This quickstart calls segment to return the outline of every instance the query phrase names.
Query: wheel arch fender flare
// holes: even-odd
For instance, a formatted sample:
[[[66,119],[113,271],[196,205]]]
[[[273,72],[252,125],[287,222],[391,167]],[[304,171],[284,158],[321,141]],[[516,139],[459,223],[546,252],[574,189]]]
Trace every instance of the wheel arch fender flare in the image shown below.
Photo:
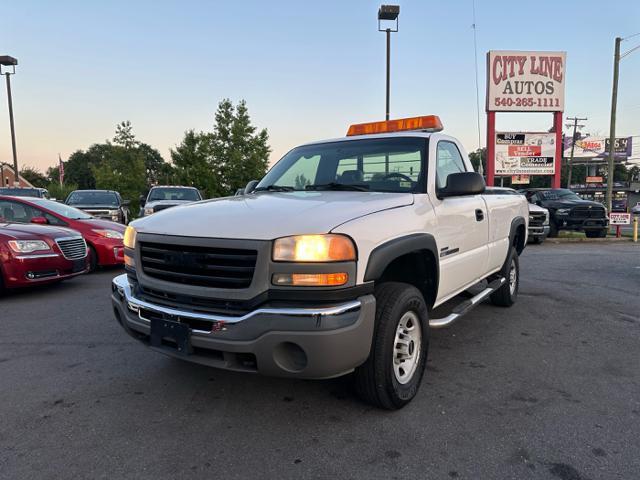
[[[436,276],[433,280],[435,289],[437,294],[439,283],[439,258],[437,246],[435,239],[432,235],[425,233],[417,233],[390,240],[374,248],[369,256],[364,276],[365,282],[377,280],[382,276],[386,268],[395,260],[407,254],[425,250],[430,252],[435,260],[435,265],[434,265]]]
[[[522,216],[518,216],[511,220],[511,223],[509,235],[509,247],[513,246],[517,235],[519,227],[523,226],[522,227],[526,236],[526,224],[525,220]],[[518,254],[521,254],[524,249],[526,245],[524,237],[521,239],[521,245],[515,245]]]

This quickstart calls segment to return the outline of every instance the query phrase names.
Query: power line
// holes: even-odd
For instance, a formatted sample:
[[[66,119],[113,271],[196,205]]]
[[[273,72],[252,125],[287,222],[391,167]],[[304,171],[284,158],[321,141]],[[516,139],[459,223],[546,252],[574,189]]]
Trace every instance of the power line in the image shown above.
[[[477,38],[476,25],[475,4],[475,0],[472,0],[472,10],[473,22],[472,27],[473,31],[474,51],[475,73],[476,102],[477,123],[478,137],[478,149],[481,149],[481,137],[480,114],[479,89],[478,61],[477,54]],[[482,159],[480,155],[478,171],[481,175],[484,174],[484,169],[482,163]]]
[[[633,34],[623,38],[621,39],[624,41],[634,37],[640,35],[640,32]]]

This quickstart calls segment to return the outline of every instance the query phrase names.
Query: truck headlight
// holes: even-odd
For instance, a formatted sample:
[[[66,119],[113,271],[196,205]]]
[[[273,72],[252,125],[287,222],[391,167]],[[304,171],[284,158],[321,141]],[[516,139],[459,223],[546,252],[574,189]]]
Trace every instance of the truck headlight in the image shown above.
[[[570,211],[570,209],[568,208],[559,208],[561,209],[557,209],[556,212],[557,215],[568,215]]]
[[[38,251],[47,251],[51,250],[50,246],[45,242],[41,240],[13,240],[8,242],[9,247],[16,253],[30,253]]]
[[[273,251],[273,260],[279,262],[334,262],[351,261],[356,260],[356,249],[352,240],[347,236],[336,234],[325,234],[321,235],[302,235],[279,238],[274,242]]]
[[[153,208],[144,208],[144,216],[148,216],[153,214],[154,212]]]
[[[135,249],[137,232],[136,231],[132,226],[127,226],[125,230],[123,242],[125,247],[129,249]]]

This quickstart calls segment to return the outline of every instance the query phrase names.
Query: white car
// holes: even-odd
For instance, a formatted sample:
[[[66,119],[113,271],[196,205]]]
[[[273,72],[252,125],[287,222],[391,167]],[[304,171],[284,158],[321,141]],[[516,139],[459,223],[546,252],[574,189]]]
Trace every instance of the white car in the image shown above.
[[[521,195],[484,195],[485,181],[473,168],[461,143],[456,138],[442,134],[439,117],[428,116],[351,126],[347,137],[303,145],[288,152],[255,187],[250,186],[243,195],[205,201],[139,219],[129,226],[124,237],[127,273],[113,279],[112,300],[116,319],[129,334],[155,350],[190,361],[219,368],[287,377],[321,379],[353,373],[356,389],[365,400],[381,408],[398,409],[408,403],[417,393],[425,370],[430,329],[448,326],[486,298],[503,308],[516,302],[519,286],[519,256],[527,243],[528,204]],[[480,283],[481,289],[470,298],[458,298],[456,306],[435,319],[434,309]]]

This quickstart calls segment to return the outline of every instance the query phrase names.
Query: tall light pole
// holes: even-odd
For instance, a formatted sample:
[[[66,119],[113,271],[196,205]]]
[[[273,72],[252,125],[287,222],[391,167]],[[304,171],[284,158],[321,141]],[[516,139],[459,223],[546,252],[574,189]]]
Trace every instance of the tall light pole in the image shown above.
[[[391,32],[398,32],[398,19],[400,7],[396,5],[381,5],[378,12],[378,31],[386,33],[386,110],[385,119],[389,121],[390,111],[390,46]],[[382,28],[382,24],[383,20],[389,26],[388,22],[395,22],[395,28],[388,27],[386,28]]]
[[[19,175],[16,146],[14,120],[13,115],[12,96],[11,92],[10,75],[15,74],[15,67],[18,63],[16,58],[9,56],[0,56],[0,74],[5,75],[6,79],[7,94],[8,98],[8,103],[10,122],[10,126],[12,142],[14,174],[14,185],[19,187]],[[3,71],[3,67],[7,67]]]

